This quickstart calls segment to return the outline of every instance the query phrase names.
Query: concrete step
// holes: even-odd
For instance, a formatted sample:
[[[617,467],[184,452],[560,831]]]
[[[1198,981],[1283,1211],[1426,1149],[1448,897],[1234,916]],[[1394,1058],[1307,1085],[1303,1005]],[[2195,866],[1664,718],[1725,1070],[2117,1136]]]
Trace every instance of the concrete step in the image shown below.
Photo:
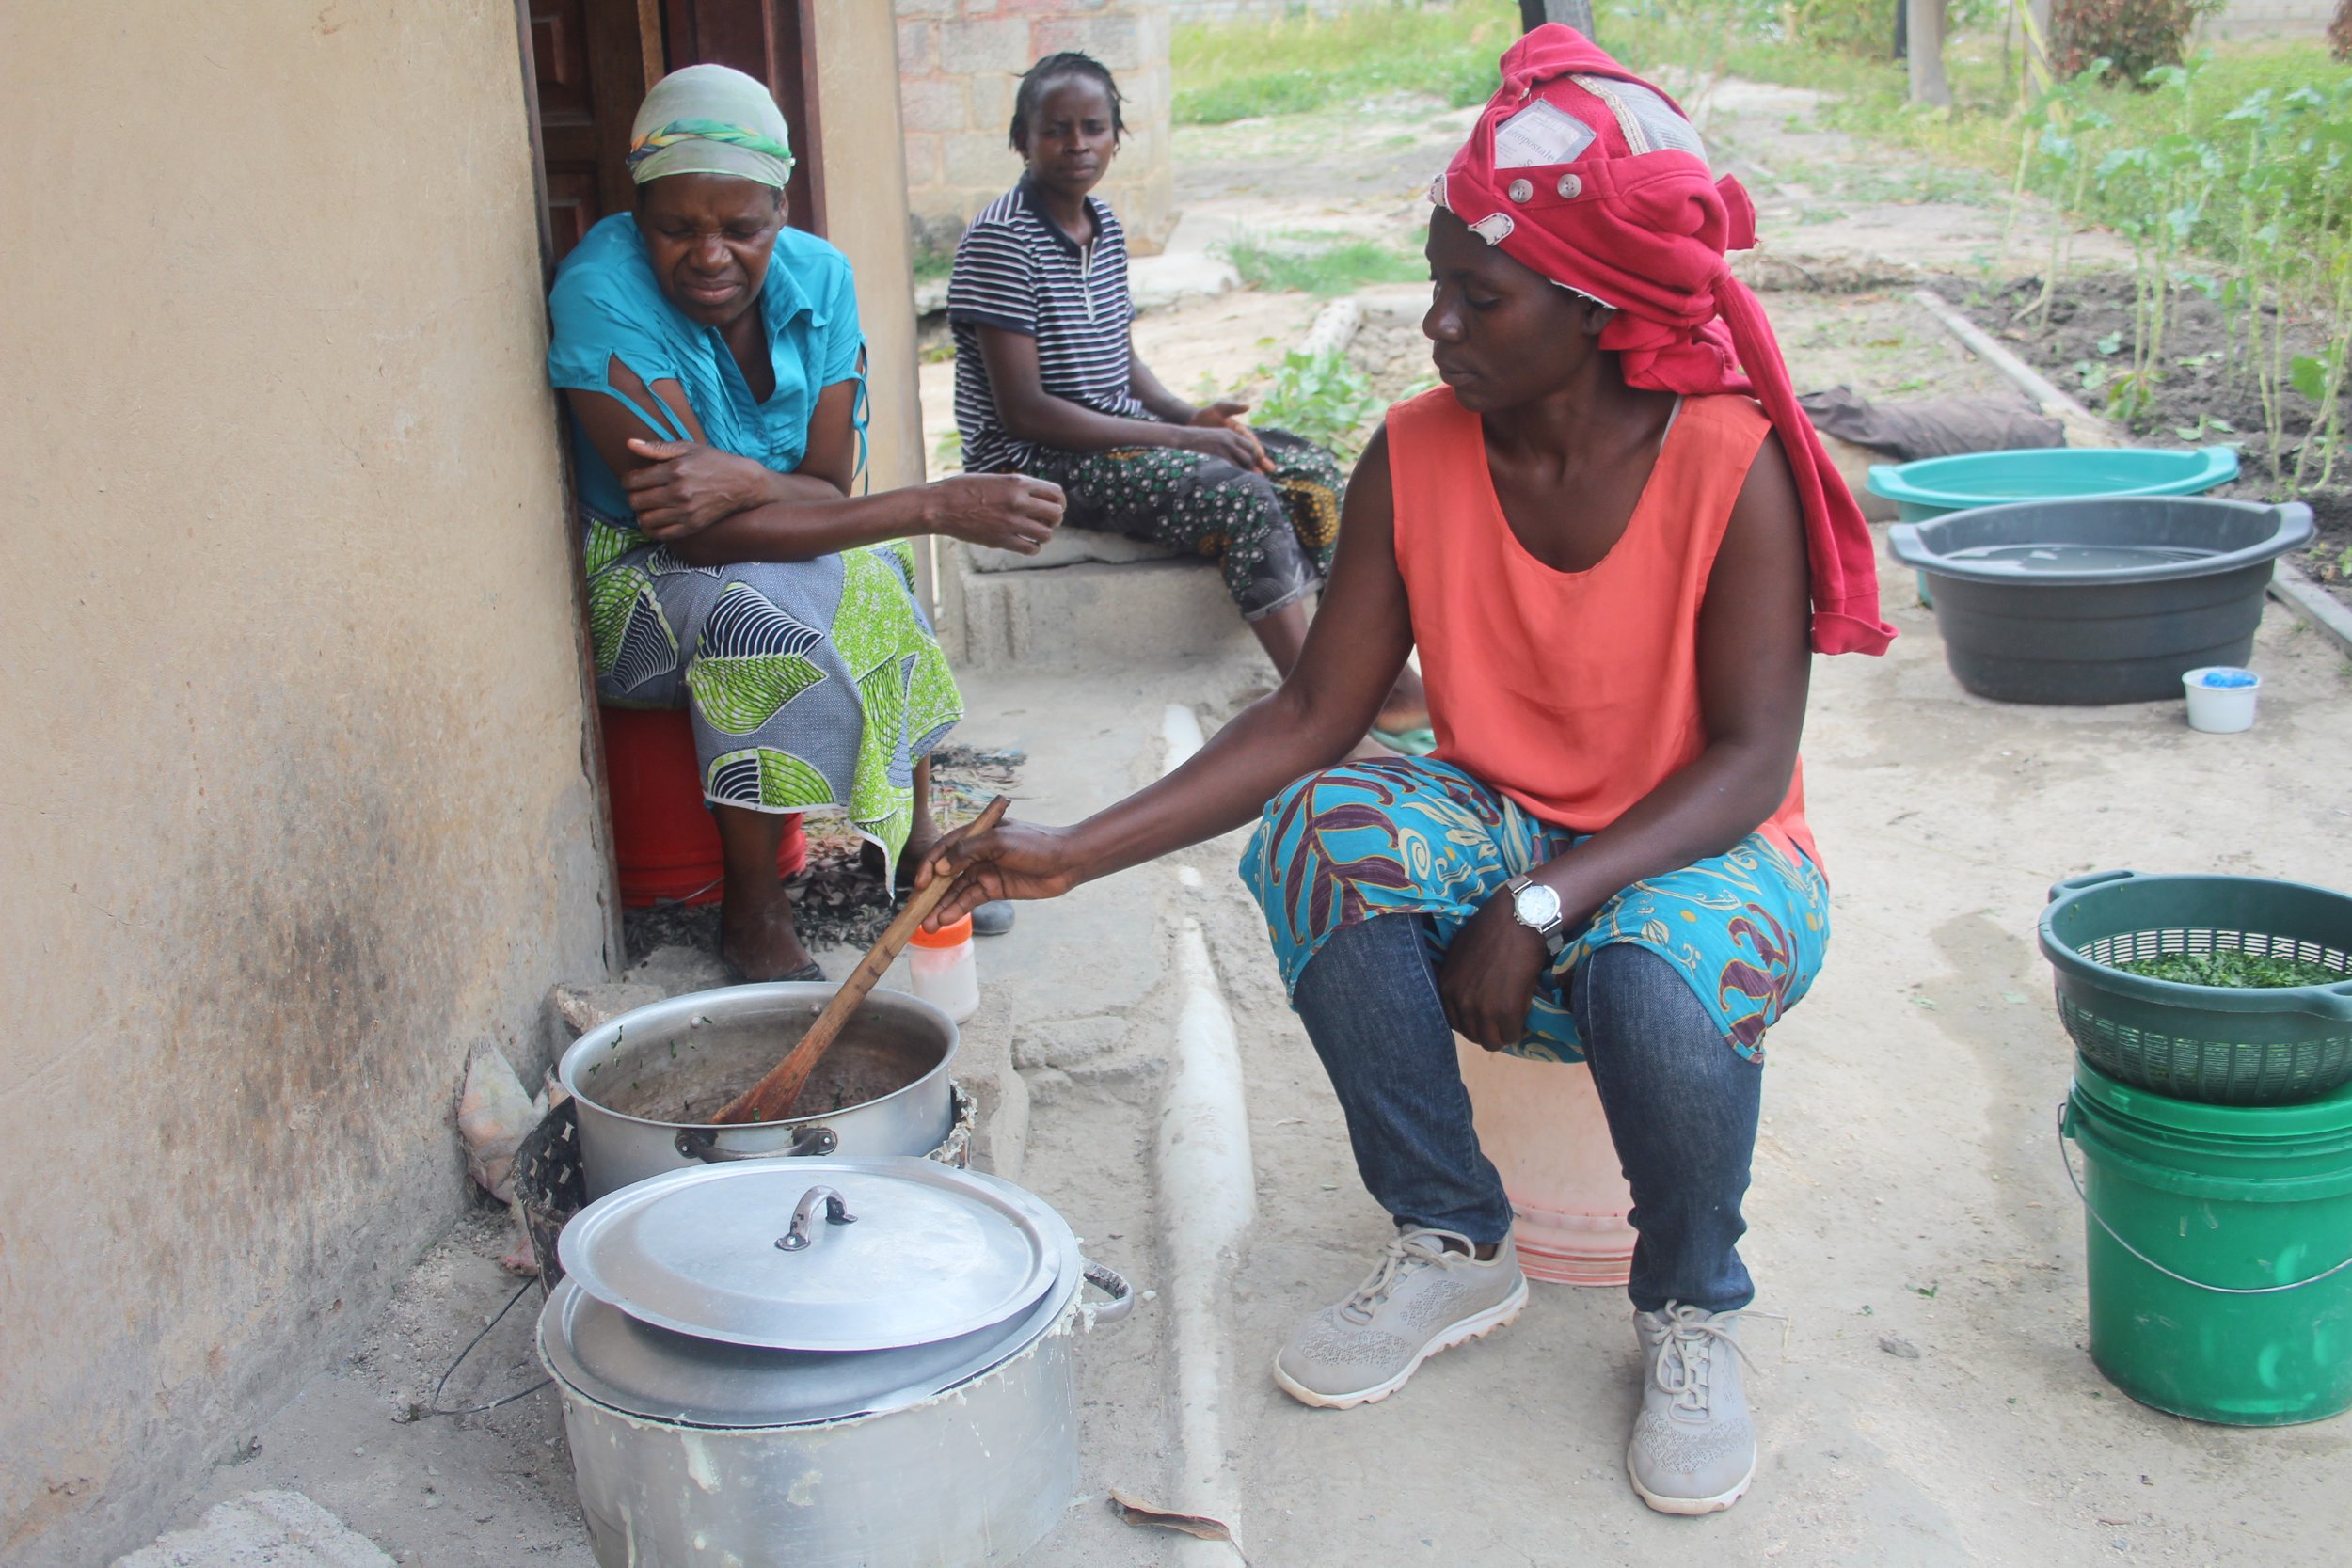
[[[1247,655],[1253,641],[1226,594],[1220,573],[1207,562],[1172,560],[1110,563],[1092,562],[1036,570],[975,572],[959,553],[949,559],[961,600],[963,645],[958,670],[1102,668],[1107,663],[1152,664]]]

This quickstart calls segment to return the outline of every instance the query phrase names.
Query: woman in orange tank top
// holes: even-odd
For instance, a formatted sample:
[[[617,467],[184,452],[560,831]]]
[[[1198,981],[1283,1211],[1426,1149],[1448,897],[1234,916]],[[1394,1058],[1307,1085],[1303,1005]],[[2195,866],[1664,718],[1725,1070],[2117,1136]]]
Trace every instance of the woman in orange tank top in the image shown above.
[[[1502,1185],[1479,1148],[1454,1038],[1554,1060],[1587,1060],[1635,1199],[1631,1303],[1648,1370],[1627,1460],[1634,1489],[1654,1509],[1687,1515],[1730,1507],[1752,1477],[1756,1450],[1735,1336],[1755,1291],[1737,1249],[1760,1101],[1764,1031],[1808,989],[1826,949],[1829,911],[1797,769],[1811,652],[1883,649],[1867,529],[1799,414],[1759,309],[1722,265],[1724,246],[1753,239],[1743,193],[1710,175],[1677,108],[1569,29],[1545,26],[1503,56],[1504,86],[1439,183],[1426,248],[1435,290],[1424,325],[1443,387],[1394,407],[1351,479],[1327,598],[1295,673],[1167,779],[1070,829],[1012,823],[945,845],[960,883],[938,920],[989,897],[1041,897],[1262,818],[1241,869],[1261,902],[1292,999],[1339,1095],[1360,1175],[1399,1229],[1361,1287],[1308,1318],[1276,1359],[1277,1383],[1307,1404],[1343,1408],[1386,1397],[1430,1354],[1509,1323],[1526,1299]],[[1438,745],[1434,757],[1343,762],[1417,643]]]

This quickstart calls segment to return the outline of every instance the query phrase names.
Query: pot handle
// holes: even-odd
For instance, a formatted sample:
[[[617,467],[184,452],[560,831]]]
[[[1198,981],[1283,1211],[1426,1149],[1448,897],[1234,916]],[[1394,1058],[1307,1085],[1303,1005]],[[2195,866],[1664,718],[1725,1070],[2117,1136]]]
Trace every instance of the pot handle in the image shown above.
[[[844,1226],[855,1223],[858,1217],[849,1212],[844,1197],[835,1188],[824,1184],[809,1188],[797,1204],[787,1233],[773,1243],[778,1251],[796,1252],[807,1250],[814,1243],[813,1224],[821,1206],[827,1226]]]
[[[1105,1265],[1086,1260],[1083,1269],[1084,1282],[1093,1285],[1112,1299],[1099,1307],[1089,1307],[1092,1323],[1097,1326],[1118,1323],[1132,1313],[1136,1299],[1133,1287],[1120,1274]]]
[[[839,1147],[839,1136],[832,1128],[819,1124],[808,1124],[797,1129],[792,1144],[787,1148],[765,1151],[732,1150],[719,1147],[715,1129],[697,1127],[681,1128],[673,1144],[680,1155],[706,1163],[720,1163],[797,1157],[819,1157],[833,1154]]]

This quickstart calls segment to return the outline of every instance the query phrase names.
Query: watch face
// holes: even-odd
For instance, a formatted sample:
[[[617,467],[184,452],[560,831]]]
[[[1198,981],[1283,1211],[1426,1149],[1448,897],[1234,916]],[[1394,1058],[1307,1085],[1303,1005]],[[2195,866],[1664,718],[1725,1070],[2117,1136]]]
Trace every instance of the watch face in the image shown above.
[[[1557,923],[1561,917],[1561,906],[1556,891],[1540,884],[1532,884],[1518,893],[1515,899],[1515,911],[1520,923],[1540,930]]]

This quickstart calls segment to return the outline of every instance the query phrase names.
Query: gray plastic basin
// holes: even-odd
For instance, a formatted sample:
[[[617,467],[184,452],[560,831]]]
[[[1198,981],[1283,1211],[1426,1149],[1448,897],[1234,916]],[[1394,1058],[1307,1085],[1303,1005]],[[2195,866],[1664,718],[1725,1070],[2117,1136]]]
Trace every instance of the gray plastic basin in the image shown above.
[[[1938,626],[1954,676],[1970,691],[1999,701],[2075,705],[2179,699],[2182,675],[2194,667],[2247,662],[2276,558],[2310,540],[2312,513],[2303,503],[2266,504],[2189,497],[2099,497],[1986,507],[1889,529],[1894,555],[1931,578]]]

